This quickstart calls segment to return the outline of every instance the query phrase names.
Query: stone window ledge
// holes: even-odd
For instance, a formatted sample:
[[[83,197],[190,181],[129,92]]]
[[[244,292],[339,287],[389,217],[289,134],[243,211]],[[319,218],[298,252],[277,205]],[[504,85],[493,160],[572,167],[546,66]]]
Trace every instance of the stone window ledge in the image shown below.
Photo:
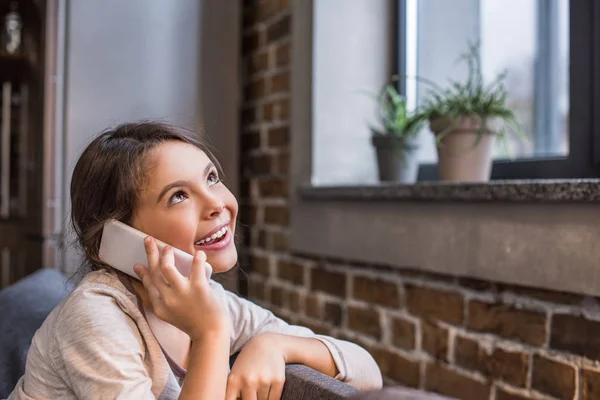
[[[298,190],[298,194],[302,200],[363,201],[367,200],[380,201],[392,200],[397,201],[440,201],[463,202],[591,202],[600,201],[600,179],[571,179],[567,180],[523,180],[493,181],[486,183],[457,183],[423,182],[412,185],[392,184],[386,184],[347,186],[301,186]]]

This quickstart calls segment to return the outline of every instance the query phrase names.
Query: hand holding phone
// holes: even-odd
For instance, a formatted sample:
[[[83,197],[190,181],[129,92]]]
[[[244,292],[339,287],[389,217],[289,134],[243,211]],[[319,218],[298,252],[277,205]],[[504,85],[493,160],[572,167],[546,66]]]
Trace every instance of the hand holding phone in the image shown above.
[[[148,256],[148,267],[137,264],[135,270],[139,276],[147,292],[154,314],[162,320],[176,327],[189,335],[192,340],[200,340],[209,333],[229,338],[230,328],[230,322],[226,309],[216,294],[212,289],[203,269],[206,261],[206,253],[199,251],[193,258],[190,277],[186,278],[181,275],[174,266],[174,255],[172,246],[166,246],[162,251],[157,247],[155,238],[147,238],[145,243]]]
[[[139,279],[138,275],[134,272],[134,265],[138,264],[148,267],[148,259],[145,248],[144,240],[148,235],[128,225],[116,220],[110,220],[104,224],[99,253],[99,258],[108,265],[133,277]],[[177,248],[173,248],[174,264],[178,271],[185,277],[189,277],[192,269],[193,256]],[[206,261],[204,264],[207,279],[210,279],[212,272],[212,267]],[[166,245],[166,243],[154,239],[161,253]]]

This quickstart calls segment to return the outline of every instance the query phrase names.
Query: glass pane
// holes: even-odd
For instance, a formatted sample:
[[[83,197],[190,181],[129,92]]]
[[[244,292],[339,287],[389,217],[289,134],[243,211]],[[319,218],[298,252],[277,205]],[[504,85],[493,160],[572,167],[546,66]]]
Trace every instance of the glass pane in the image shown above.
[[[465,52],[469,41],[480,43],[482,70],[485,82],[491,82],[503,71],[507,72],[505,83],[509,93],[508,106],[514,110],[522,124],[526,140],[522,141],[514,136],[508,136],[508,153],[498,140],[494,155],[495,159],[506,159],[509,154],[519,158],[530,158],[568,155],[568,120],[569,98],[568,80],[569,42],[569,0],[458,0],[450,2],[443,0],[408,0],[408,7],[414,6],[417,10],[417,26],[414,33],[407,33],[407,48],[415,47],[414,54],[407,54],[407,61],[415,60],[417,75],[434,81],[443,87],[451,79],[464,79],[466,75],[466,65],[457,63],[459,55]],[[423,144],[421,155],[421,163],[433,163],[438,161],[432,133],[424,130],[421,137]],[[417,84],[415,91],[406,93],[421,102],[428,88],[422,84]]]

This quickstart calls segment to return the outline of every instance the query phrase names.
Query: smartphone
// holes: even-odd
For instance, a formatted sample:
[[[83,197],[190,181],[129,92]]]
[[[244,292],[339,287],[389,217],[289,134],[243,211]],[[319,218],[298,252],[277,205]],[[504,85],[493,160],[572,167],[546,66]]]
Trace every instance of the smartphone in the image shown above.
[[[99,252],[99,258],[108,265],[133,277],[139,279],[133,268],[136,263],[148,267],[147,255],[144,244],[144,240],[148,235],[128,225],[116,220],[110,220],[104,224]],[[183,276],[190,276],[193,257],[192,255],[179,249],[172,247],[174,255],[175,266]],[[212,272],[212,268],[209,263],[205,263],[205,271],[207,279],[210,279]],[[167,244],[156,239],[157,245],[161,252]]]

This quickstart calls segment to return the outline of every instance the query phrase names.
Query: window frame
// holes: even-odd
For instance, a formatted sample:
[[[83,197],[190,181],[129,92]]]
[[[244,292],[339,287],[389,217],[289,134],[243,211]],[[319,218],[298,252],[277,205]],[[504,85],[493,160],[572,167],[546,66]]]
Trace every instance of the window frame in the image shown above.
[[[600,39],[598,23],[594,24],[600,14],[600,5],[590,1],[569,1],[569,109],[569,154],[565,156],[554,156],[523,158],[515,160],[493,160],[491,180],[593,178],[600,177],[600,139],[597,134],[598,130],[598,123],[593,115],[594,106],[599,104],[598,88],[599,84],[598,70],[600,57],[597,49],[600,44]],[[397,52],[395,69],[399,76],[406,76],[406,44],[404,39],[406,31],[406,0],[396,0],[395,4],[397,23],[395,48]],[[433,163],[422,163],[419,169],[418,181],[437,181],[437,165]],[[398,87],[400,93],[406,93],[405,80],[399,80]],[[592,85],[581,84],[586,81],[595,83]],[[536,98],[540,95],[536,92]]]

